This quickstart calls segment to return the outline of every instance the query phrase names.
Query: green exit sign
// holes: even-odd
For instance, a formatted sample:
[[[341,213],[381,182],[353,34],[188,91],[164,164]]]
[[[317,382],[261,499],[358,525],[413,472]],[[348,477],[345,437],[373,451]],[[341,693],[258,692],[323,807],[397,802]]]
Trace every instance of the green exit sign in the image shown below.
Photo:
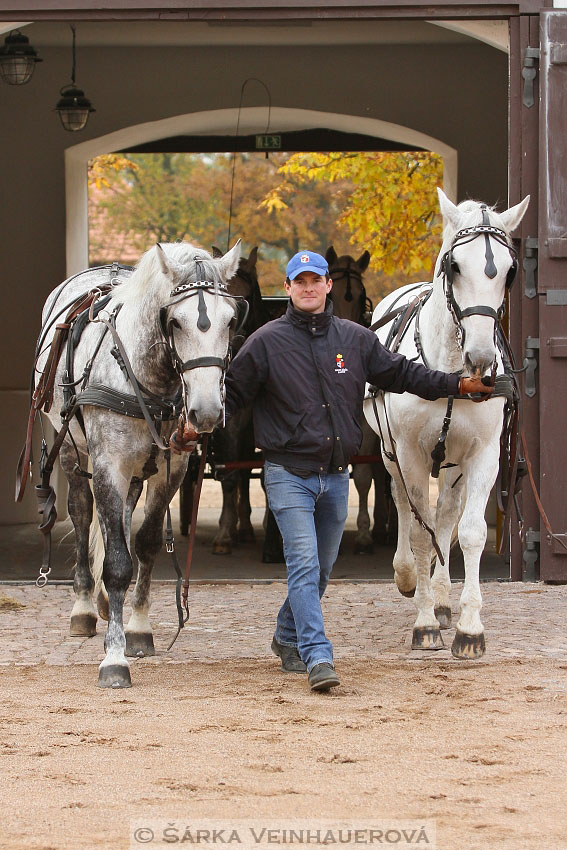
[[[261,150],[276,150],[281,149],[281,135],[256,135],[256,149]]]

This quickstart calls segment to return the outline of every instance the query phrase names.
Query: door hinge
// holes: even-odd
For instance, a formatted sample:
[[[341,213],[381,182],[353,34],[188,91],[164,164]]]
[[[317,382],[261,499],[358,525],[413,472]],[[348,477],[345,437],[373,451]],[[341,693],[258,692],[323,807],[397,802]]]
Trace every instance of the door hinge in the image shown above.
[[[529,528],[525,535],[525,548],[523,554],[524,567],[523,572],[523,581],[530,582],[534,582],[538,580],[538,572],[535,567],[539,560],[540,538],[540,533]]]
[[[540,347],[540,339],[528,336],[525,343],[525,356],[523,365],[525,372],[525,394],[530,398],[536,395],[536,388],[535,371],[538,365],[537,353]]]
[[[524,245],[524,253],[523,266],[525,277],[525,296],[531,299],[537,295],[537,279],[538,257],[538,241],[537,237],[526,237]]]
[[[524,56],[524,62],[522,72],[522,76],[524,81],[523,94],[523,105],[529,108],[533,106],[535,102],[534,95],[534,81],[537,75],[536,63],[539,63],[540,57],[540,48],[527,47]]]

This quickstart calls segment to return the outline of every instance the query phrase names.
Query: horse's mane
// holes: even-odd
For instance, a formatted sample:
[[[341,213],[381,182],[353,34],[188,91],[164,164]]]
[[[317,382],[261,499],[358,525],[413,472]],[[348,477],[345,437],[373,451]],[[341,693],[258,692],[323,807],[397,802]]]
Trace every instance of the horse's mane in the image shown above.
[[[223,282],[218,262],[205,250],[187,242],[159,243],[168,259],[179,272],[174,283],[163,274],[158,255],[159,248],[154,246],[145,252],[138,262],[132,275],[115,289],[112,296],[114,301],[125,304],[132,303],[141,304],[143,300],[154,298],[161,302],[167,301],[172,287],[181,284],[197,281],[197,267],[194,261],[198,258],[202,262],[207,279],[219,283]]]

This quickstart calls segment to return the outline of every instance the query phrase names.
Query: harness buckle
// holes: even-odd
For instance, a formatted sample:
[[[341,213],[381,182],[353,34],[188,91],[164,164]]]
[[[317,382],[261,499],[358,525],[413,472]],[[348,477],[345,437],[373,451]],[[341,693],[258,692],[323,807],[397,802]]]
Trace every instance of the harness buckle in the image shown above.
[[[48,577],[51,572],[51,567],[48,567],[46,571],[43,566],[40,569],[39,574],[37,578],[35,583],[38,588],[43,588],[48,582]]]

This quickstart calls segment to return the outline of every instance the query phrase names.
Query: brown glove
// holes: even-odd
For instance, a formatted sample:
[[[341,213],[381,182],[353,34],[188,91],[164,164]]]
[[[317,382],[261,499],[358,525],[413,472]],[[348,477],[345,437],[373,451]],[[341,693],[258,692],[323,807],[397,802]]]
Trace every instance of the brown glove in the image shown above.
[[[185,424],[183,418],[180,417],[177,429],[170,439],[170,446],[173,452],[180,454],[183,452],[190,452],[194,451],[197,442],[199,438],[199,434],[189,425]]]
[[[495,388],[489,375],[482,378],[478,377],[462,377],[459,381],[459,391],[460,395],[465,395],[473,393],[479,393],[489,396]]]

